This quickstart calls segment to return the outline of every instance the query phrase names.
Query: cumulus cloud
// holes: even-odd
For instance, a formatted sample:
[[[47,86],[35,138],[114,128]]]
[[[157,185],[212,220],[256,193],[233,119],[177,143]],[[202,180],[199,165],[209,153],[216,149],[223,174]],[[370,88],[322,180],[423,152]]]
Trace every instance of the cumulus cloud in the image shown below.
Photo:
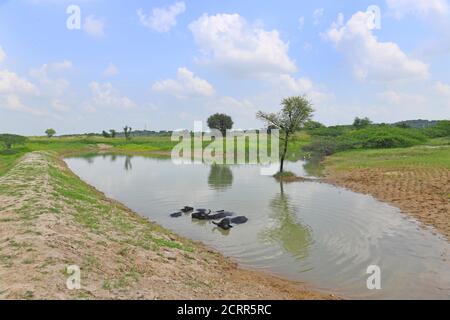
[[[440,95],[445,97],[450,98],[450,85],[440,82],[436,82],[434,88],[435,86],[435,91]]]
[[[59,96],[63,94],[66,91],[70,84],[68,80],[60,75],[65,72],[73,68],[72,61],[65,60],[61,62],[56,62],[45,64],[38,68],[30,69],[30,75],[37,80],[40,86],[46,94],[50,95]]]
[[[152,9],[152,14],[148,17],[141,8],[137,12],[140,22],[144,26],[152,29],[158,32],[167,32],[177,24],[177,16],[183,13],[186,9],[185,2],[178,2],[166,8],[156,8]]]
[[[367,26],[367,22],[370,18],[368,14],[363,12],[356,12],[345,25],[340,21],[333,24],[330,28],[323,36],[335,44],[337,49],[346,56],[353,70],[354,75],[361,80],[366,80],[384,81],[419,78],[420,79],[426,79],[429,75],[428,65],[405,54],[395,42],[381,42],[377,38]]]
[[[117,75],[119,72],[118,68],[113,64],[111,62],[106,68],[103,73],[104,76],[111,77]]]
[[[267,31],[259,26],[250,24],[242,17],[238,14],[219,14],[210,16],[205,14],[188,26],[191,31],[198,46],[203,54],[202,61],[213,64],[240,76],[267,74],[291,73],[297,70],[295,63],[288,57],[288,44],[282,41],[277,30]]]
[[[104,32],[105,24],[105,23],[103,19],[99,19],[92,15],[89,15],[84,21],[83,26],[83,30],[89,35],[96,38],[100,38],[105,36],[105,30]]]
[[[422,17],[439,16],[447,16],[449,12],[449,5],[447,0],[387,0],[387,5],[390,11],[395,17],[400,19],[407,15],[414,15]]]
[[[178,98],[182,98],[200,96],[212,96],[215,91],[212,85],[207,81],[199,77],[195,76],[193,72],[192,72],[186,68],[178,68],[177,75],[176,79],[168,79],[157,82],[153,84],[152,89],[159,92],[165,92],[173,95]]]
[[[303,77],[295,78],[290,75],[284,74],[286,75],[281,75],[272,79],[272,83],[276,86],[278,86],[279,91],[284,91],[286,95],[306,95],[311,98],[313,102],[318,103],[323,102],[332,96],[331,94],[320,88],[311,80],[309,78]]]
[[[15,73],[7,70],[0,70],[0,94],[26,94],[37,95],[39,92],[35,85],[30,82],[26,79],[19,76]]]
[[[93,81],[90,85],[91,92],[93,96],[92,101],[95,106],[104,107],[113,107],[124,108],[128,109],[136,106],[136,104],[129,98],[125,96],[120,95],[116,89],[115,89],[111,83],[100,83]],[[90,107],[94,108],[96,107],[92,106]]]

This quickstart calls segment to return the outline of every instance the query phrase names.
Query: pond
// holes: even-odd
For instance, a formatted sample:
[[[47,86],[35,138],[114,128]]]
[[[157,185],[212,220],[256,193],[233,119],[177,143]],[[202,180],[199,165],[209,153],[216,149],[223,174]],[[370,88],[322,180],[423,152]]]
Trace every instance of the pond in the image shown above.
[[[348,298],[390,299],[403,298],[427,298],[448,299],[450,295],[450,244],[440,236],[427,229],[421,228],[418,222],[401,213],[398,209],[376,200],[372,197],[316,181],[280,183],[271,177],[260,175],[260,167],[256,165],[214,166],[204,165],[175,165],[169,160],[135,156],[99,155],[65,159],[70,169],[88,183],[142,215],[183,236],[200,241],[237,261],[241,266],[264,271],[285,278],[308,283],[317,288],[330,291]],[[217,210],[225,209],[250,218],[246,224],[236,226],[228,231],[223,231],[210,222],[194,220],[186,214],[178,218],[170,218],[169,214],[178,210],[186,205]],[[369,276],[366,272],[369,265],[378,265],[381,271],[381,290],[368,290],[366,283]],[[287,169],[303,176],[309,176],[302,161],[287,163]]]

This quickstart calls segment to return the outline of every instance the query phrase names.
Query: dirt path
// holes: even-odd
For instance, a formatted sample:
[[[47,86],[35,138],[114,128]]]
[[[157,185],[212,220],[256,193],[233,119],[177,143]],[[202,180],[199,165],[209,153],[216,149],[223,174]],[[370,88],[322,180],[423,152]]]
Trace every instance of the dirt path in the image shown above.
[[[179,237],[135,214],[121,204],[109,199],[78,179],[54,153],[34,152],[23,157],[16,166],[0,179],[0,299],[250,299],[327,299],[333,296],[312,291],[300,284],[283,280],[261,273],[239,269],[236,264],[199,244]],[[81,270],[81,290],[68,290],[66,284],[68,276],[66,268],[71,265],[78,265]]]
[[[354,191],[373,195],[380,200],[391,203],[399,208],[405,213],[413,216],[427,226],[433,227],[450,241],[450,170],[444,169],[422,168],[410,168],[388,169],[380,168],[372,169],[355,169],[337,172],[330,168],[327,180],[332,183],[348,188]]]

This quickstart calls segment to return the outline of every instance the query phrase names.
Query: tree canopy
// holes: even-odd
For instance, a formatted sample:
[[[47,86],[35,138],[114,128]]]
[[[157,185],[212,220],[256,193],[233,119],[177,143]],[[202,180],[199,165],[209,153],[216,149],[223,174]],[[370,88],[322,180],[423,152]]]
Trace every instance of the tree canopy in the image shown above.
[[[27,138],[23,136],[11,134],[0,134],[0,141],[4,146],[7,150],[11,149],[13,145],[24,144],[27,140]]]
[[[52,128],[50,128],[46,130],[45,133],[49,138],[53,137],[56,133],[56,131]]]
[[[304,95],[302,96],[295,96],[284,99],[281,104],[282,108],[280,112],[276,113],[266,113],[259,111],[256,117],[264,121],[269,125],[272,125],[281,130],[284,137],[284,146],[281,155],[280,172],[283,172],[284,161],[286,156],[289,137],[298,130],[302,128],[312,117],[314,110],[311,103],[307,97]]]
[[[231,117],[225,114],[221,114],[217,113],[208,118],[207,123],[208,127],[211,129],[217,129],[221,131],[223,135],[225,135],[227,129],[231,129],[232,128],[234,123],[233,122]]]

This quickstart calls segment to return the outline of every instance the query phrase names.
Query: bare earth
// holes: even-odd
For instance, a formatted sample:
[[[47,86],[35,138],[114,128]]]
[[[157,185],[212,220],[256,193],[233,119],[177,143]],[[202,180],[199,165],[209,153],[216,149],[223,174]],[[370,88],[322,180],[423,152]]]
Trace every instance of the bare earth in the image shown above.
[[[53,153],[35,152],[26,155],[16,166],[0,179],[0,299],[331,299],[333,295],[312,291],[301,284],[284,280],[262,273],[239,269],[235,263],[199,244],[180,237],[148,221],[78,180]],[[77,264],[81,269],[81,290],[69,290],[66,286],[67,275],[66,267]]]
[[[348,188],[356,192],[370,194],[382,201],[388,202],[400,208],[404,213],[412,216],[420,221],[425,225],[435,228],[440,233],[450,240],[450,170],[445,169],[423,168],[405,168],[397,169],[375,168],[377,169],[357,169],[335,172],[331,170],[326,181]]]

